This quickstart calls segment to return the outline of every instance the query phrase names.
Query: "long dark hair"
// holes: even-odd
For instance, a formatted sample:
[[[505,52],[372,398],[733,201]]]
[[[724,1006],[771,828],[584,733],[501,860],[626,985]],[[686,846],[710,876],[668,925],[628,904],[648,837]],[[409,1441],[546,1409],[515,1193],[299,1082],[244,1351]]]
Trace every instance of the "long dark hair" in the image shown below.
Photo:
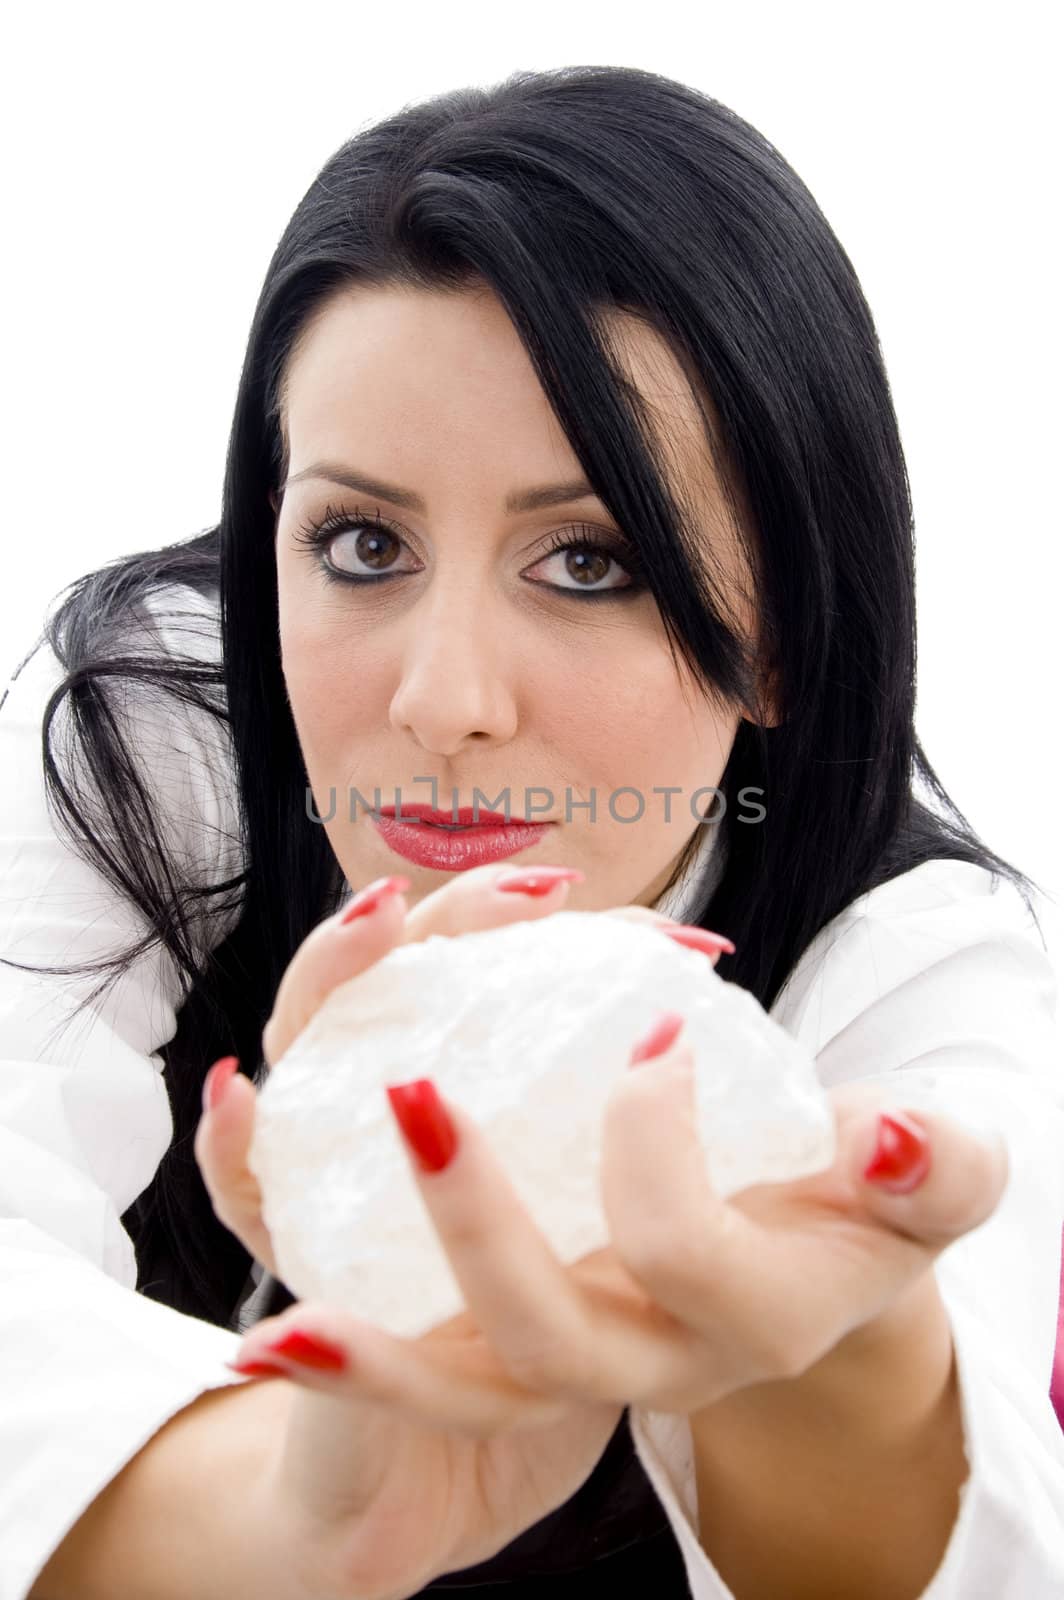
[[[591,486],[636,545],[672,645],[718,695],[748,703],[758,680],[744,640],[728,627],[718,582],[635,393],[615,367],[601,313],[614,307],[646,319],[706,395],[706,445],[729,495],[756,579],[764,659],[773,662],[783,721],[772,728],[742,720],[722,781],[725,871],[696,916],[736,942],[717,970],[770,1006],[810,939],[857,896],[933,857],[975,862],[1011,880],[1030,903],[1031,880],[982,844],[937,780],[913,729],[916,653],[912,514],[906,468],[877,333],[851,263],[809,192],[772,144],[731,110],[692,88],[642,69],[595,66],[515,73],[497,86],[462,89],[404,109],[348,140],[324,166],[297,207],[269,264],[250,331],[230,435],[220,524],[186,542],[124,558],[80,579],[47,624],[46,636],[67,675],[49,705],[44,742],[46,778],[57,816],[81,850],[140,910],[188,983],[175,1036],[163,1050],[174,1137],[153,1181],[122,1219],[136,1243],[139,1289],[182,1310],[230,1327],[251,1259],[215,1217],[192,1153],[204,1074],[219,1054],[236,1052],[246,1073],[262,1076],[261,1033],[283,972],[300,941],[338,904],[344,881],[323,828],[306,824],[307,778],[281,672],[271,502],[288,471],[283,423],[285,372],[311,316],[330,295],[354,284],[456,290],[488,284],[504,305]],[[105,690],[116,677],[166,690],[229,726],[238,782],[245,870],[219,884],[193,884],[153,826],[146,790]],[[134,602],[170,584],[219,595],[223,665],[122,653],[115,642]],[[52,756],[47,723],[63,697],[72,710],[77,763],[92,774],[102,810],[89,805]],[[188,920],[201,902],[238,907],[234,928],[206,957],[190,934]],[[733,801],[758,790],[765,815],[755,826]],[[114,957],[112,978],[127,967],[143,945]]]

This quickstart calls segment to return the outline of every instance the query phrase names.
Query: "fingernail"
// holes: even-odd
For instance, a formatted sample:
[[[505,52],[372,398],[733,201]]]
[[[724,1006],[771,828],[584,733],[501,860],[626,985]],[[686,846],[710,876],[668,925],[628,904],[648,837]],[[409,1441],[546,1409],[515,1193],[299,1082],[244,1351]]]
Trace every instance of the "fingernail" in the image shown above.
[[[344,1370],[348,1364],[346,1352],[320,1337],[308,1334],[296,1329],[289,1329],[282,1335],[266,1343],[265,1349],[282,1356],[288,1360],[311,1369],[336,1372]]]
[[[913,1191],[924,1181],[930,1170],[930,1142],[924,1129],[903,1112],[882,1112],[879,1117],[877,1143],[873,1156],[863,1175],[866,1181],[876,1184],[892,1193],[903,1194]]]
[[[419,1079],[405,1084],[387,1086],[387,1093],[395,1116],[401,1130],[424,1172],[442,1171],[452,1159],[457,1148],[457,1133],[431,1079]]]
[[[287,1376],[286,1369],[282,1366],[256,1359],[242,1359],[238,1357],[236,1360],[223,1363],[230,1369],[243,1375],[262,1376]]]
[[[678,943],[688,948],[710,955],[730,954],[735,952],[734,942],[722,935],[708,931],[694,925],[681,925],[673,927],[663,927],[661,931]]]
[[[203,1111],[207,1112],[216,1108],[224,1094],[229,1082],[240,1066],[237,1056],[228,1056],[219,1059],[209,1070],[204,1081],[203,1090]]]
[[[410,879],[400,876],[379,878],[358,893],[345,910],[340,918],[341,925],[373,912],[385,898],[410,888]]]
[[[494,887],[502,892],[515,892],[537,897],[547,894],[559,883],[584,881],[585,874],[578,869],[555,867],[535,867],[511,872],[495,880]]]
[[[684,1021],[682,1014],[674,1012],[663,1012],[657,1019],[645,1035],[636,1043],[631,1052],[629,1065],[634,1066],[647,1060],[664,1054],[670,1047],[683,1027]]]

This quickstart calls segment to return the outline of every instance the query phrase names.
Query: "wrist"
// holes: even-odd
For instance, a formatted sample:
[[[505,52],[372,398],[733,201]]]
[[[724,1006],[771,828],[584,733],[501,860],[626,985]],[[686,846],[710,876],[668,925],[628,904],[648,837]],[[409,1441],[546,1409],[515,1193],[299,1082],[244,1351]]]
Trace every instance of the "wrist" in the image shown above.
[[[960,1416],[951,1324],[933,1270],[927,1271],[871,1320],[852,1330],[797,1380],[806,1395],[840,1423],[863,1434],[881,1450],[896,1445],[904,1449],[926,1426],[940,1428],[945,1417],[953,1412]]]
[[[807,1438],[823,1433],[835,1436],[840,1428],[880,1450],[895,1446],[906,1448],[921,1429],[929,1425],[940,1427],[944,1415],[959,1405],[950,1321],[933,1272],[927,1271],[873,1319],[850,1331],[829,1351],[797,1377],[744,1387],[690,1417],[694,1437],[708,1429],[718,1440],[728,1424],[746,1428],[761,1426],[773,1431],[791,1424]]]
[[[439,1557],[433,1540],[423,1543],[412,1536],[408,1507],[416,1498],[417,1458],[408,1456],[393,1490],[386,1482],[394,1450],[381,1448],[379,1431],[353,1419],[345,1425],[342,1401],[278,1378],[261,1385],[277,1406],[264,1446],[257,1475],[254,1525],[260,1528],[268,1578],[261,1592],[291,1600],[404,1600],[444,1572],[463,1565]],[[385,1421],[384,1429],[399,1431],[398,1423]]]
[[[795,1600],[868,1592],[904,1595],[923,1593],[946,1551],[967,1472],[961,1407],[949,1319],[931,1272],[869,1325],[854,1331],[799,1377],[744,1388],[690,1417],[700,1542],[734,1593],[786,1593]]]

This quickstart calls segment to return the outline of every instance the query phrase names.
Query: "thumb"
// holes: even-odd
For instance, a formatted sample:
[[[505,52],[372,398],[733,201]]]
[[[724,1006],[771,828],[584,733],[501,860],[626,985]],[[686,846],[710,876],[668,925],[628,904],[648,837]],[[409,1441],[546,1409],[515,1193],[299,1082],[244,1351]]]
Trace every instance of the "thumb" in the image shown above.
[[[205,1107],[194,1138],[194,1153],[216,1216],[272,1275],[278,1276],[270,1238],[262,1217],[260,1186],[247,1164],[247,1155],[254,1127],[257,1093],[252,1081],[238,1071],[236,1057],[227,1057],[214,1064],[205,1087]]]
[[[307,935],[291,959],[283,975],[262,1038],[264,1060],[272,1068],[320,1008],[329,994],[343,982],[358,975],[384,957],[401,938],[407,909],[403,891],[409,887],[409,879],[394,876],[375,880],[339,911],[323,920]]]
[[[998,1133],[976,1133],[957,1118],[922,1107],[917,1110],[882,1105],[865,1113],[852,1135],[853,1178],[862,1202],[869,1212],[892,1229],[938,1251],[985,1221],[995,1210],[1007,1185],[1009,1166],[1007,1147]]]

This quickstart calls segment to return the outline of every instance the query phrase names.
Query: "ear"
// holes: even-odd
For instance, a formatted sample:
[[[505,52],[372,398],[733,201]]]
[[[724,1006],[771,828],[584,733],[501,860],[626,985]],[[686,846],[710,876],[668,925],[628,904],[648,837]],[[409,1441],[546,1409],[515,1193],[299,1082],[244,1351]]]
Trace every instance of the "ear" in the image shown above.
[[[753,706],[744,707],[744,719],[764,728],[775,728],[784,720],[780,706],[780,676],[777,668],[773,667],[764,672],[760,678],[755,702]]]
[[[280,500],[275,490],[271,489],[268,494],[269,502],[276,517],[280,514]]]

